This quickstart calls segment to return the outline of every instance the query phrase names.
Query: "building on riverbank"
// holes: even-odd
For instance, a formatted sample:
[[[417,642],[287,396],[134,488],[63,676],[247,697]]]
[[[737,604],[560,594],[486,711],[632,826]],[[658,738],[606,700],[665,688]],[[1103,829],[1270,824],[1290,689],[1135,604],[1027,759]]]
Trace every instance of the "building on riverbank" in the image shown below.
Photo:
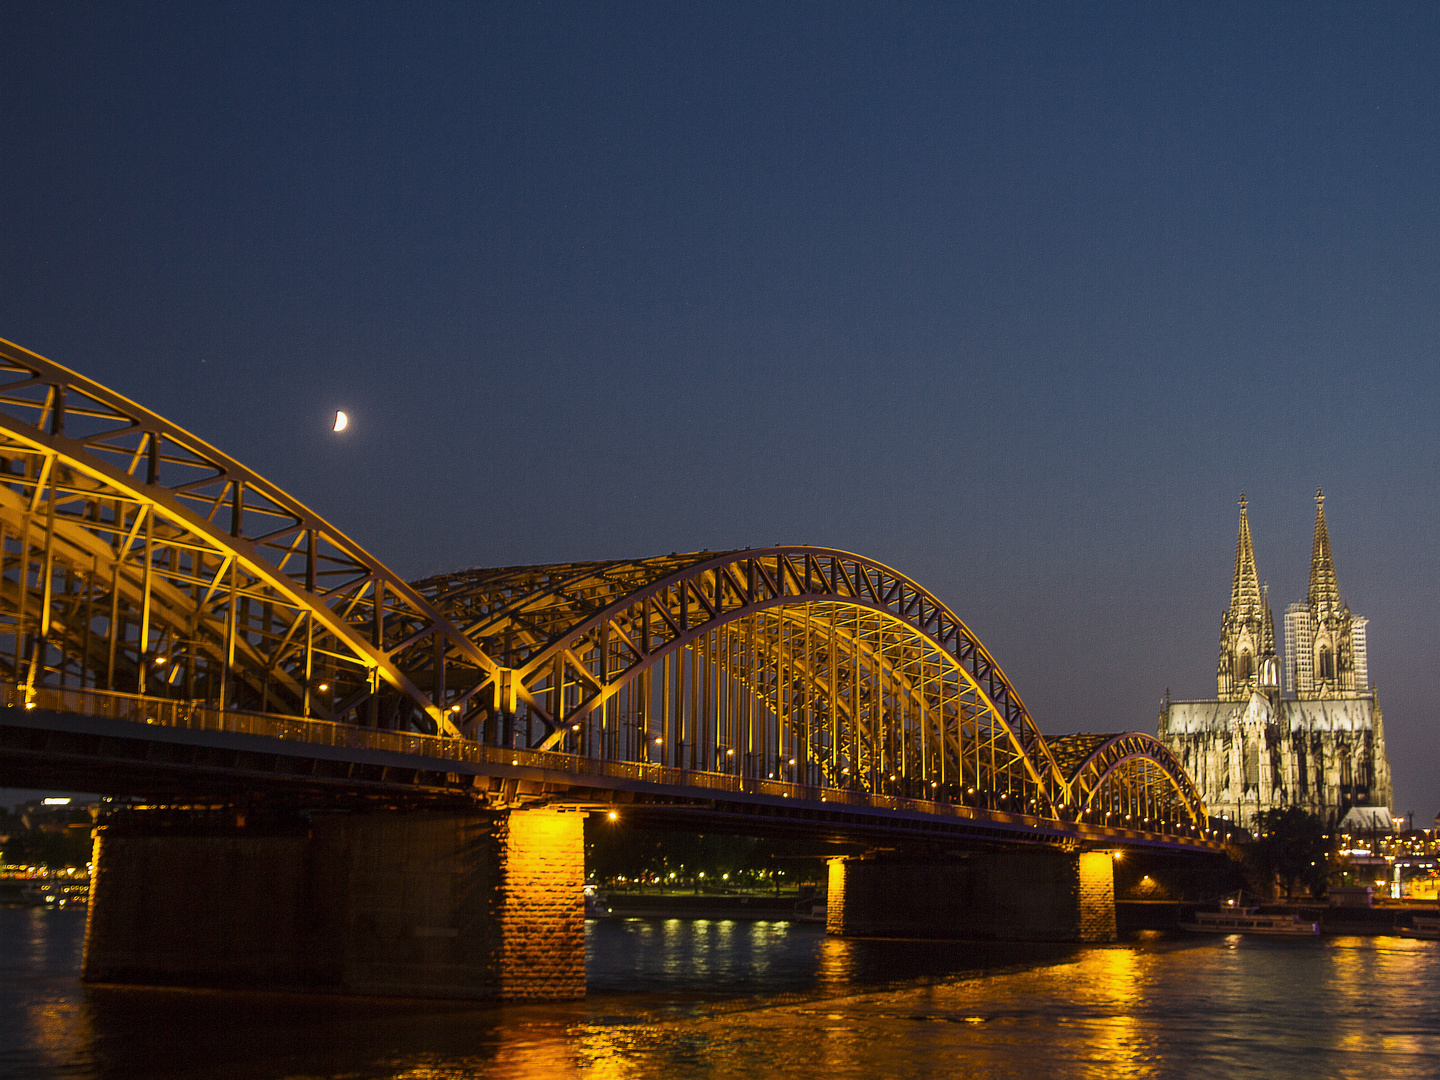
[[[1334,825],[1354,807],[1388,807],[1392,796],[1381,709],[1368,675],[1367,620],[1352,614],[1339,592],[1321,493],[1316,494],[1317,510],[1307,599],[1286,609],[1283,658],[1278,651],[1268,592],[1258,575],[1243,494],[1231,602],[1222,619],[1216,698],[1197,701],[1172,701],[1167,690],[1159,718],[1158,737],[1177,755],[1199,788],[1211,814],[1250,829],[1260,811],[1298,805]]]

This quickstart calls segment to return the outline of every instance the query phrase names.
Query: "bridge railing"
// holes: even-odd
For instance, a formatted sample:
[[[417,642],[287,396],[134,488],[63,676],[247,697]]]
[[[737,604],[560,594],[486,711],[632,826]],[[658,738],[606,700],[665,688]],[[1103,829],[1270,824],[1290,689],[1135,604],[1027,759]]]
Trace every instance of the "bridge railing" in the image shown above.
[[[395,753],[433,759],[436,771],[444,771],[444,762],[459,762],[529,768],[580,776],[600,776],[664,785],[922,813],[944,817],[972,819],[1026,828],[1057,824],[1035,816],[934,801],[640,763],[611,761],[562,752],[510,749],[449,737],[371,729],[310,718],[215,709],[189,700],[160,698],[88,688],[27,687],[0,679],[0,692],[7,706],[95,716],[143,725],[268,737],[317,745]]]

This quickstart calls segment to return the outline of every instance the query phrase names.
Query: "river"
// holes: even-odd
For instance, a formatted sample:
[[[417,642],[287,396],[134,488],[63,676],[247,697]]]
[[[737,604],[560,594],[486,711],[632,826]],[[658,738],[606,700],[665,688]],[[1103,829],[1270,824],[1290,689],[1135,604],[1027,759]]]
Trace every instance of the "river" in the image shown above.
[[[1176,1077],[1434,1077],[1440,1074],[1440,943],[1392,938],[1330,937],[1300,941],[1247,938],[1169,939],[1155,936],[1107,947],[836,940],[811,923],[613,919],[588,924],[589,997],[581,1003],[504,1006],[79,986],[84,910],[0,909],[0,1076],[8,1080],[318,1080],[458,1080],[475,1077],[564,1078],[733,1078],[782,1076],[947,1078]]]

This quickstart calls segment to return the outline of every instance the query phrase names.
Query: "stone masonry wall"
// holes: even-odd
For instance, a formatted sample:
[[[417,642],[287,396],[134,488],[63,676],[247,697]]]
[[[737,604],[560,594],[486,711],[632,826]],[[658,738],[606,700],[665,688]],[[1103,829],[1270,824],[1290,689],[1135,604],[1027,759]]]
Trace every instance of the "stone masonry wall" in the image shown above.
[[[510,814],[502,835],[504,878],[499,914],[501,949],[499,972],[501,996],[511,999],[584,997],[585,989],[583,814],[542,809]]]
[[[846,933],[845,924],[846,900],[847,860],[843,858],[829,859],[827,865],[828,873],[826,923],[827,934],[842,936]]]
[[[1086,942],[1108,942],[1116,939],[1116,915],[1114,891],[1114,858],[1109,852],[1084,852],[1078,856],[1079,906],[1079,940]]]

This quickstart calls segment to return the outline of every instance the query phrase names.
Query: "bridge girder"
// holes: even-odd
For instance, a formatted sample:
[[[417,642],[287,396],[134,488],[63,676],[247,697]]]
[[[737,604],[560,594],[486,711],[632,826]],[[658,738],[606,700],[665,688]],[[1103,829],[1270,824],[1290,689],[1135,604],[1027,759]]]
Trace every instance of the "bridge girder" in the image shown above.
[[[1084,736],[1059,760],[1000,666],[953,611],[914,581],[874,560],[834,549],[796,546],[618,561],[463,571],[408,584],[315,512],[207,443],[101,385],[11,343],[0,341],[0,667],[25,686],[77,686],[176,697],[229,709],[298,715],[601,757],[921,797],[999,799],[1002,808],[1075,818],[1106,804],[1142,806],[1167,820],[1204,825],[1204,808],[1179,763],[1148,735]]]
[[[1171,818],[1192,820],[1203,828],[1208,826],[1208,813],[1202,798],[1185,770],[1166,746],[1153,736],[1137,732],[1087,734],[1052,737],[1051,744],[1067,776],[1079,818],[1123,817],[1135,807],[1143,808],[1135,817],[1148,817],[1152,811]]]
[[[650,560],[463,571],[417,582],[415,586],[503,666],[492,699],[471,698],[462,726],[496,741],[499,724],[515,722],[501,686],[523,687],[543,708],[527,712],[531,744],[716,771],[741,770],[729,757],[743,743],[760,764],[745,764],[756,776],[796,776],[785,767],[815,765],[827,785],[923,795],[939,787],[963,798],[983,787],[1054,814],[1077,817],[1100,806],[1107,791],[1117,806],[1144,806],[1159,816],[1204,827],[1204,809],[1182,769],[1158,742],[1144,735],[1122,744],[1134,751],[1115,758],[1113,739],[1106,750],[1076,770],[1063,770],[1003,672],[959,618],[918,584],[871,559],[834,549],[778,547],[766,549],[678,554]],[[828,726],[824,753],[809,761],[815,728]],[[1166,772],[1164,795],[1157,798],[1153,768]],[[691,714],[715,725],[697,732]]]
[[[446,712],[442,656],[453,651],[481,670],[490,662],[396,575],[343,533],[274,485],[200,439],[97,383],[9,342],[0,341],[0,485],[10,492],[3,504],[5,572],[18,586],[17,604],[0,615],[0,637],[11,637],[10,662],[21,680],[70,677],[116,686],[116,653],[139,691],[156,688],[157,669],[179,661],[188,687],[201,672],[226,704],[259,684],[259,699],[237,703],[303,714],[329,714],[363,687],[370,702],[382,681],[392,689],[391,701],[427,718],[430,728],[455,732]],[[112,644],[103,676],[76,660],[75,639],[86,630]],[[88,550],[93,565],[65,567],[83,580],[79,595],[56,593],[56,558]],[[89,618],[63,638],[71,649],[54,648],[51,621],[56,609],[84,607]]]

